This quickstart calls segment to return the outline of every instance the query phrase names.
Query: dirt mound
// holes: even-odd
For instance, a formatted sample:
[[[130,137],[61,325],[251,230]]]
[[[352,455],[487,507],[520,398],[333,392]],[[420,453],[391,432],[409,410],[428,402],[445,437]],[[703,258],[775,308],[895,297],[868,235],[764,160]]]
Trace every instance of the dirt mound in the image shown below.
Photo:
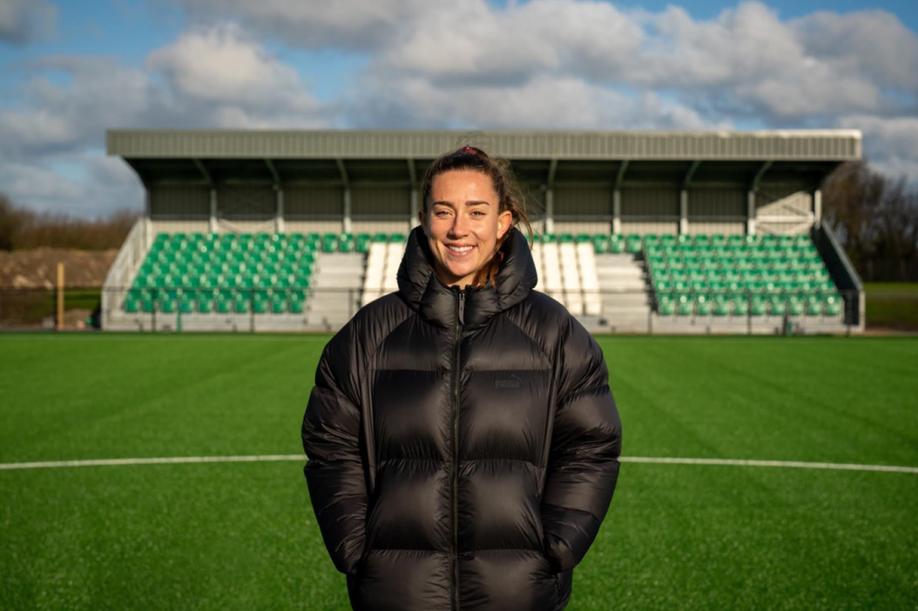
[[[64,265],[64,282],[67,287],[101,287],[107,273],[117,254],[117,249],[94,251],[40,247],[33,249],[10,251],[0,251],[0,288],[51,288],[56,284],[57,263],[61,261]]]

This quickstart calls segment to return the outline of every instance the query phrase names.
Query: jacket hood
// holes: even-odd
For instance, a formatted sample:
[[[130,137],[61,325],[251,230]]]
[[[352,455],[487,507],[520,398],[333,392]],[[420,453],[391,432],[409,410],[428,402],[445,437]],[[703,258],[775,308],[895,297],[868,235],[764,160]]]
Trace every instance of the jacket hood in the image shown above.
[[[527,297],[537,282],[537,274],[526,238],[516,227],[512,227],[500,248],[504,258],[495,280],[495,284],[480,288],[470,286],[465,289],[464,324],[466,330],[471,330],[485,325],[492,316],[517,304]],[[434,271],[433,263],[434,259],[423,227],[419,225],[410,232],[405,253],[397,273],[399,293],[403,300],[430,322],[448,328],[454,327],[457,321],[457,298],[458,288],[444,285]]]

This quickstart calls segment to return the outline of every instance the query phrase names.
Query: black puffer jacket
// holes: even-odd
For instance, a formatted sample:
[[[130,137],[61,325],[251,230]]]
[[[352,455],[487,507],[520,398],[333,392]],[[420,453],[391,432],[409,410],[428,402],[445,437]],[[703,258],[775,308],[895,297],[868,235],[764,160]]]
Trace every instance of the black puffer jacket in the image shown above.
[[[611,498],[619,469],[620,421],[607,381],[607,371],[600,348],[586,330],[556,301],[532,289],[538,279],[525,237],[515,228],[502,247],[505,256],[494,287],[461,290],[443,285],[432,271],[430,251],[421,228],[412,230],[398,276],[399,290],[366,306],[325,346],[303,424],[303,444],[309,460],[304,471],[321,532],[335,567],[346,574],[350,601],[357,610],[543,610],[564,608],[571,591],[572,568],[581,560],[596,535]]]

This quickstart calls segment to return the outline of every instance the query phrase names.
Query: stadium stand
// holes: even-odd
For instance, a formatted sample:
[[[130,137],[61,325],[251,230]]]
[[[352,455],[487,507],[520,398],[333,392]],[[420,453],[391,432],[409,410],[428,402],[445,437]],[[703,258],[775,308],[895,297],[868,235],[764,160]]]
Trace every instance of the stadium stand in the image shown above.
[[[604,301],[617,315],[617,325],[628,315],[640,325],[652,312],[660,317],[754,318],[772,316],[840,317],[843,300],[810,236],[748,236],[716,234],[627,236],[576,234],[536,234],[532,252],[543,289],[577,316],[590,321],[604,316]],[[157,235],[121,304],[125,313],[205,315],[306,315],[312,326],[336,327],[347,321],[356,308],[397,289],[396,277],[406,238],[405,234],[293,233],[224,234],[181,232]],[[604,269],[602,290],[596,261]],[[321,270],[314,272],[321,257]]]
[[[821,182],[842,161],[860,158],[860,133],[842,130],[821,132],[694,133],[690,132],[504,133],[479,134],[477,138],[492,154],[509,158],[527,196],[534,233],[532,250],[541,289],[564,305],[590,329],[601,332],[730,333],[838,333],[863,330],[864,306],[861,282],[829,229],[822,224]],[[436,155],[467,141],[468,135],[449,132],[324,132],[113,130],[108,133],[108,153],[122,156],[143,182],[146,212],[132,229],[107,276],[103,291],[103,329],[169,330],[336,330],[364,304],[397,289],[396,277],[408,232],[417,222],[420,171]]]

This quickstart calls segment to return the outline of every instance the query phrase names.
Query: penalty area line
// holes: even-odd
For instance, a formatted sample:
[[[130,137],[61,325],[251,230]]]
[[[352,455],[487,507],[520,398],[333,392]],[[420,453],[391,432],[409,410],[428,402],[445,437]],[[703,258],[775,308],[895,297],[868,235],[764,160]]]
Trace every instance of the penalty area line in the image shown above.
[[[16,470],[127,466],[169,464],[225,463],[260,462],[291,462],[306,460],[306,456],[301,454],[274,454],[268,455],[185,456],[120,458],[0,463],[0,470]],[[918,467],[893,465],[770,460],[673,457],[624,456],[619,458],[622,463],[749,467],[835,470],[873,472],[884,472],[918,474]]]

